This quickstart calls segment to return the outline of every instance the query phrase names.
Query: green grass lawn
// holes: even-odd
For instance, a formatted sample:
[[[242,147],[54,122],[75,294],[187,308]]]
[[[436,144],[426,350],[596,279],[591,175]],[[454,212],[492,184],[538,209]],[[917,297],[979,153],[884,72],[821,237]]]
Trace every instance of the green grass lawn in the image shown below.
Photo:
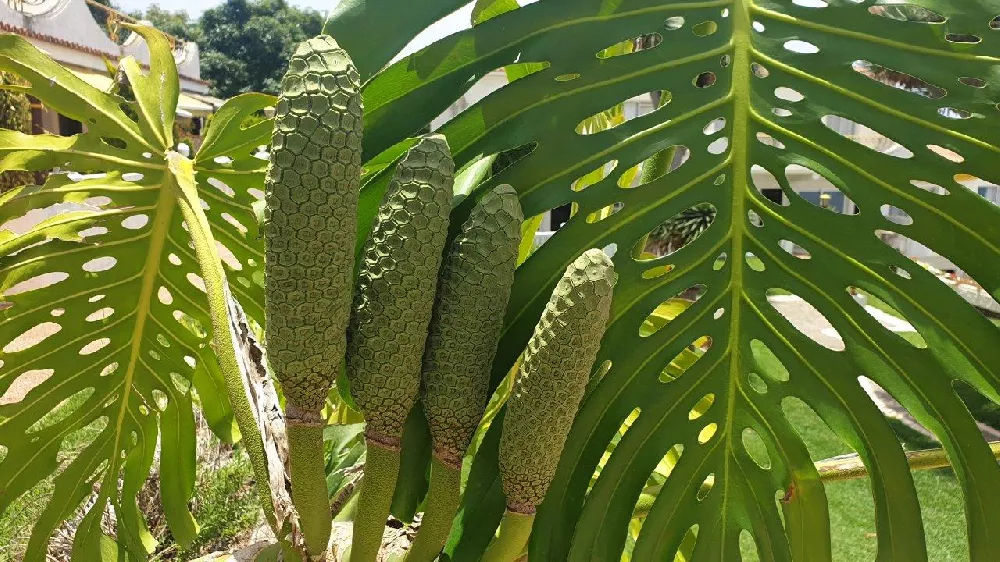
[[[923,515],[929,558],[931,562],[956,562],[969,560],[962,496],[957,480],[947,471],[922,471],[913,474]],[[826,485],[830,514],[834,562],[866,562],[875,560],[877,549],[874,504],[868,479],[834,482]],[[800,402],[790,402],[786,410],[789,420],[802,436],[813,458],[817,460],[851,452],[809,407]],[[744,545],[744,561],[754,561],[758,559],[752,546]]]
[[[913,474],[923,517],[929,560],[933,562],[969,561],[962,493],[956,478],[948,470],[919,471]],[[865,479],[833,482],[826,485],[830,514],[834,562],[864,562],[876,560],[877,548],[874,505],[869,480]],[[784,409],[790,422],[802,437],[813,459],[818,460],[852,452],[809,407],[799,401],[790,401]],[[937,445],[903,426],[896,431],[907,450],[929,448]],[[741,542],[745,561],[754,561],[758,559],[752,545]],[[757,356],[764,362],[777,360],[769,357]],[[884,310],[891,313],[891,307]]]

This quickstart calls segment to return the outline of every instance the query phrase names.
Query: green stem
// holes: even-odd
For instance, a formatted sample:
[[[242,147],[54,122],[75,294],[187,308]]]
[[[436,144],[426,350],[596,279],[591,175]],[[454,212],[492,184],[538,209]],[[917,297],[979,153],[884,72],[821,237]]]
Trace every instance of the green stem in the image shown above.
[[[508,509],[503,515],[498,534],[487,549],[481,562],[512,562],[518,559],[524,551],[529,539],[535,515],[512,512]]]
[[[400,452],[396,449],[391,449],[370,439],[366,439],[367,451],[363,480],[359,494],[357,511],[354,523],[350,562],[375,562],[382,543],[386,521],[390,513],[392,499],[400,466]]]
[[[444,546],[450,532],[455,515],[459,508],[461,469],[452,467],[433,457],[426,506],[419,530],[406,558],[406,562],[430,562],[436,559]]]
[[[241,440],[250,459],[255,476],[257,493],[266,519],[274,532],[281,537],[281,530],[277,528],[269,483],[268,463],[256,417],[248,399],[231,334],[229,323],[228,308],[223,287],[226,282],[213,235],[198,198],[192,162],[178,153],[170,151],[167,158],[169,172],[168,183],[176,190],[178,205],[189,228],[207,293],[212,324],[215,350],[235,419],[241,434]]]
[[[299,516],[301,528],[309,555],[316,556],[326,552],[331,531],[332,520],[326,483],[323,437],[323,425],[319,423],[288,419],[287,431],[292,499]]]

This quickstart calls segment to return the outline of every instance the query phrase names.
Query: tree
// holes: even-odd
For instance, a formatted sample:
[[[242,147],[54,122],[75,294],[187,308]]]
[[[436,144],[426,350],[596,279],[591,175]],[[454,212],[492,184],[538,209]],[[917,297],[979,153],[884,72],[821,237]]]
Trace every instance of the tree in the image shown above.
[[[202,63],[202,76],[213,84],[213,93],[224,98],[243,92],[254,91],[274,94],[278,91],[286,62],[298,43],[319,33],[323,24],[323,17],[316,10],[304,10],[293,7],[283,0],[229,0],[222,5],[205,11],[199,22]]]

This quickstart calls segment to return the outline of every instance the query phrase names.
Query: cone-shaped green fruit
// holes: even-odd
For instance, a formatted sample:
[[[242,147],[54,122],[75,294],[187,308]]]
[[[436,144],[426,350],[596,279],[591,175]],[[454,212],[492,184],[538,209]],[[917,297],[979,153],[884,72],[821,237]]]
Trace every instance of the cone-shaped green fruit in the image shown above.
[[[331,37],[322,35],[301,43],[291,58],[277,106],[270,164],[266,177],[265,254],[265,329],[269,361],[290,403],[307,412],[321,409],[344,356],[351,301],[362,139],[362,105],[358,72],[345,51]]]
[[[507,404],[500,444],[500,474],[508,508],[512,512],[530,514],[541,503],[554,476],[563,447],[581,401],[606,328],[616,276],[610,258],[600,249],[590,249],[569,265],[553,292],[526,348],[519,375]]]
[[[486,404],[492,362],[496,351],[513,282],[523,217],[516,191],[508,185],[501,185],[484,195],[474,208],[451,246],[442,266],[434,315],[430,326],[423,366],[423,404],[433,442],[434,455],[447,465],[458,468],[483,414]]]
[[[452,197],[454,164],[444,136],[432,135],[421,139],[403,156],[386,191],[370,236],[364,247],[348,337],[347,370],[352,395],[366,421],[366,436],[391,448],[398,445],[404,422],[416,399],[419,388],[421,364],[436,291],[438,273],[447,236]]]

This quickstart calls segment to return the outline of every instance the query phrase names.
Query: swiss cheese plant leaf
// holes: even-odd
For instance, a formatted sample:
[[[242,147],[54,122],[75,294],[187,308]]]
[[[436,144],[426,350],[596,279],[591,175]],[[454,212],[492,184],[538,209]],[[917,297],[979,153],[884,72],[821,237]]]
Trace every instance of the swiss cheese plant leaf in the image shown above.
[[[969,550],[974,561],[1000,560],[1000,505],[991,499],[1000,491],[1000,469],[953,385],[960,380],[996,402],[1000,399],[1000,336],[993,325],[942,282],[888,244],[890,238],[916,241],[944,256],[1000,298],[1000,210],[966,185],[1000,181],[1000,5],[991,0],[912,0],[907,5],[873,0],[542,0],[488,19],[388,66],[366,84],[365,153],[369,159],[428,124],[487,73],[517,63],[539,68],[465,109],[443,127],[459,167],[485,156],[529,146],[528,154],[486,182],[455,210],[458,221],[478,194],[501,182],[517,188],[526,217],[572,203],[574,216],[520,267],[493,373],[496,384],[519,356],[561,271],[579,254],[592,246],[611,249],[619,276],[612,317],[594,373],[595,379],[570,434],[555,481],[538,513],[528,555],[533,560],[618,560],[627,544],[633,560],[671,560],[682,544],[694,560],[739,560],[741,535],[750,538],[761,560],[831,560],[831,536],[826,493],[808,450],[782,407],[795,400],[807,404],[867,466],[875,509],[879,560],[927,560],[918,496],[901,445],[864,388],[874,381],[936,435],[949,455],[964,498]],[[475,559],[492,534],[504,502],[497,500],[494,423],[472,466],[465,505],[447,549],[456,560]],[[646,233],[697,205],[717,211],[710,227],[675,253],[651,260],[641,257]],[[348,48],[361,54],[383,47],[391,16],[357,9],[352,20],[335,16],[326,29],[364,29]],[[856,301],[857,292],[876,296],[914,326],[922,345],[914,345],[881,325]],[[584,126],[629,98],[651,93],[663,104],[655,111],[601,128]],[[628,538],[634,508],[665,456],[680,452],[639,530]],[[676,295],[698,300],[670,321],[647,323],[648,316]],[[810,200],[792,190],[788,177],[803,173],[825,185],[826,197]],[[635,166],[671,149],[678,156],[665,174],[636,176]],[[824,321],[813,327],[785,318],[775,292]],[[829,201],[848,202],[846,214],[832,211]],[[603,167],[602,179],[577,182]]]
[[[110,504],[117,519],[117,539],[133,559],[142,559],[155,546],[136,501],[158,455],[161,503],[174,538],[185,544],[199,531],[187,507],[195,486],[195,400],[214,431],[226,441],[238,439],[220,368],[210,343],[212,330],[204,276],[219,276],[199,269],[195,242],[215,244],[202,226],[189,229],[181,210],[201,206],[216,236],[218,252],[249,315],[262,320],[262,252],[251,204],[260,191],[265,161],[252,157],[257,145],[266,144],[270,123],[252,124],[254,114],[273,102],[271,96],[251,95],[235,98],[219,110],[194,161],[179,155],[174,120],[179,88],[173,56],[165,38],[147,28],[137,28],[149,44],[152,68],[142,69],[134,59],[124,59],[119,66],[128,83],[128,98],[95,89],[17,35],[0,35],[0,68],[22,77],[29,85],[25,90],[47,107],[84,125],[85,133],[67,137],[0,130],[0,169],[52,170],[43,185],[17,188],[0,199],[0,514],[36,486],[52,491],[31,533],[24,559],[44,560],[49,536],[88,499],[74,542],[74,560],[99,560],[108,547],[100,522]]]

